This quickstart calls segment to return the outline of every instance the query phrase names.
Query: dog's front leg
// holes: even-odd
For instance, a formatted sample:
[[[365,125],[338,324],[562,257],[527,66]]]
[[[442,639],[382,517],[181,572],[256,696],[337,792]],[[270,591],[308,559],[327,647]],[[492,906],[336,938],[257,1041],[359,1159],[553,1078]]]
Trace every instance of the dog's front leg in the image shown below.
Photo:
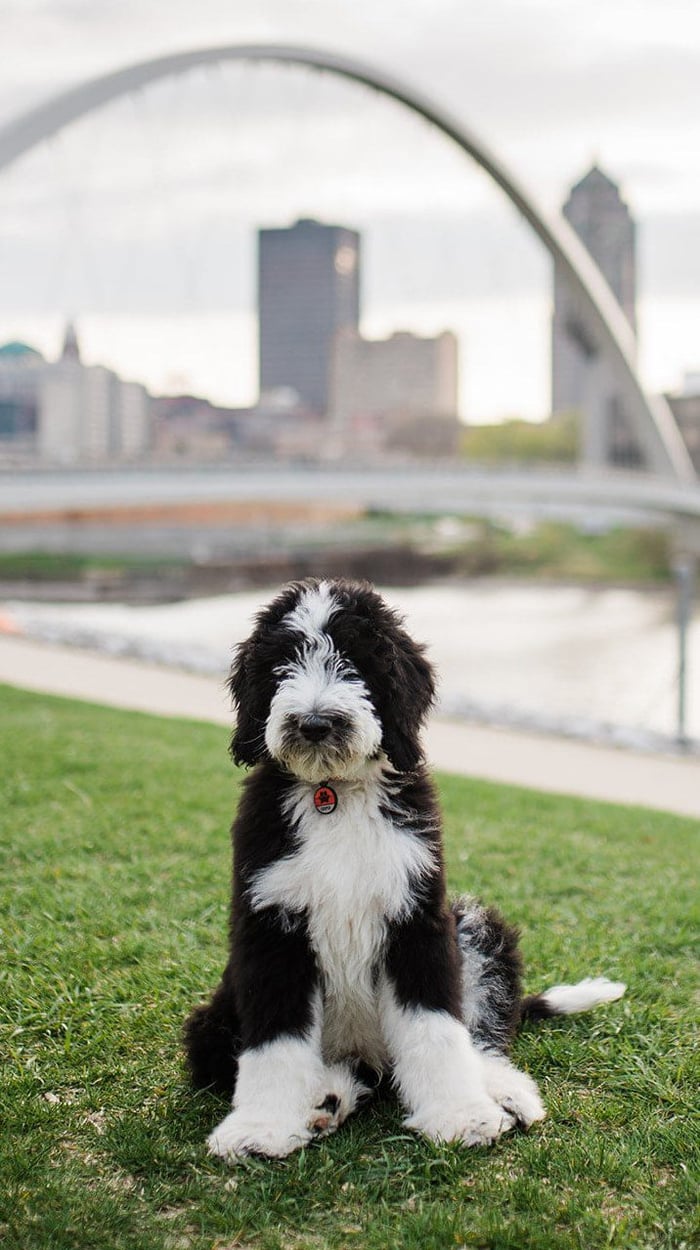
[[[322,1113],[324,1070],[314,1032],[307,1036],[295,1037],[288,1034],[260,1046],[243,1051],[239,1058],[238,1076],[232,1111],[209,1136],[208,1145],[211,1152],[230,1161],[247,1154],[260,1154],[273,1157],[284,1157],[310,1141],[315,1134],[313,1112]]]
[[[208,1137],[209,1151],[231,1162],[242,1156],[256,1154],[272,1157],[284,1157],[311,1141],[336,1130],[355,1107],[365,1089],[345,1065],[328,1066],[323,1063],[320,1051],[320,1028],[315,1024],[305,1036],[296,1037],[286,1034],[262,1045],[244,1050],[239,1057],[238,1076],[232,1110]]]
[[[273,907],[258,915],[242,911],[236,931],[230,973],[235,984],[242,1043],[232,1110],[207,1139],[210,1152],[230,1161],[250,1153],[282,1158],[317,1137],[334,1131],[355,1106],[363,1087],[340,1064],[331,1069],[324,1064],[321,1052],[322,1002],[315,960],[301,926],[288,932]]]
[[[495,1101],[487,1091],[483,1061],[459,1015],[458,972],[448,920],[437,926],[417,915],[401,926],[390,946],[379,999],[384,1038],[392,1064],[394,1081],[408,1114],[406,1126],[435,1140],[458,1141],[468,1146],[490,1144],[515,1125],[515,1117]]]

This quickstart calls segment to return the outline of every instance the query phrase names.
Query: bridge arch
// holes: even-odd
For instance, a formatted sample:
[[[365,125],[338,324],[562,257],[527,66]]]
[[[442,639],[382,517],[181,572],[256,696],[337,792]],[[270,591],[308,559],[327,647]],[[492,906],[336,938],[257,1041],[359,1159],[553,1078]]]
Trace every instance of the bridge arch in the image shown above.
[[[226,61],[255,61],[293,64],[322,70],[348,79],[388,96],[437,128],[483,168],[525,218],[579,297],[582,318],[592,337],[614,369],[640,444],[653,471],[688,483],[696,480],[690,457],[665,399],[646,393],[636,372],[634,336],[611,290],[581,241],[564,218],[547,219],[518,181],[468,128],[428,97],[380,69],[355,58],[305,46],[233,44],[175,53],[131,65],[85,82],[63,92],[0,126],[0,170],[75,120],[110,101],[157,80],[200,66]]]

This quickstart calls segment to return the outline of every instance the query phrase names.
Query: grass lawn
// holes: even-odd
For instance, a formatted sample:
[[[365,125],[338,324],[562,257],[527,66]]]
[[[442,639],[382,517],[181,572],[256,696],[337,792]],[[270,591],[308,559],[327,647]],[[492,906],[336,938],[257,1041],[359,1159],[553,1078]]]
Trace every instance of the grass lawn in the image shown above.
[[[189,1091],[182,1068],[178,1037],[185,1012],[212,987],[224,960],[229,870],[228,834],[238,778],[228,762],[225,730],[119,712],[0,688],[2,773],[0,1031],[3,1065],[0,1177],[0,1242],[5,1250],[200,1250],[337,1248],[443,1250],[460,1246],[552,1250],[569,1247],[689,1248],[697,1243],[698,1124],[693,1029],[698,1004],[691,940],[697,929],[697,892],[691,877],[697,824],[678,818],[442,776],[451,887],[482,893],[522,927],[530,989],[596,972],[628,981],[628,997],[594,1013],[529,1029],[517,1040],[515,1058],[539,1080],[549,1109],[547,1121],[486,1151],[427,1144],[404,1132],[394,1106],[371,1107],[332,1138],[281,1162],[253,1160],[232,1170],[206,1156],[202,1139],[224,1111],[219,1099]]]

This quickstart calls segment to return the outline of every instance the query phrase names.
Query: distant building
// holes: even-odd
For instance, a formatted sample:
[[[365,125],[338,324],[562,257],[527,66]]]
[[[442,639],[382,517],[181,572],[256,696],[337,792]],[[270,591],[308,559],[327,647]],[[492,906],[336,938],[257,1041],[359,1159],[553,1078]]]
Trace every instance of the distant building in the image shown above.
[[[355,333],[343,333],[337,337],[333,361],[330,407],[330,435],[336,451],[351,450],[403,451],[431,455],[453,454],[457,447],[459,424],[457,415],[458,391],[458,346],[454,333],[445,332],[435,337],[420,337],[408,332],[398,332],[384,340],[368,340]]]
[[[155,396],[150,403],[153,416],[153,455],[158,461],[189,460],[195,462],[220,462],[229,459],[302,459],[306,461],[317,458],[326,441],[323,418],[299,408],[295,393],[281,390],[269,393],[255,406],[231,408],[218,406],[204,398],[191,395]]]
[[[112,370],[100,365],[83,364],[76,329],[70,322],[66,328],[61,356],[57,362],[47,362],[40,353],[22,343],[10,343],[0,348],[0,448],[7,454],[20,454],[51,463],[68,464],[113,461],[132,461],[141,458],[150,446],[150,410],[148,392],[139,383],[122,381]]]
[[[31,454],[35,447],[40,387],[48,364],[41,353],[23,342],[13,341],[0,346],[0,450],[18,453]]]
[[[559,267],[555,264],[552,340],[552,410],[555,415],[571,411],[579,412],[588,422],[602,422],[604,427],[598,434],[604,445],[605,459],[611,463],[640,464],[643,458],[634,436],[612,373],[600,362],[598,345],[590,339],[577,296]],[[615,183],[596,164],[572,189],[562,212],[597,264],[636,335],[636,229],[634,220]]]
[[[310,219],[302,219],[290,228],[260,229],[258,237],[259,379],[261,402],[270,391],[293,390],[301,408],[322,416],[328,412],[330,376],[335,338],[342,331],[357,331],[359,323],[359,264],[360,240],[358,232],[339,226],[322,224]]]
[[[154,456],[160,460],[219,461],[223,458],[228,458],[231,452],[232,440],[229,424],[235,410],[218,407],[205,398],[189,394],[168,396],[156,396],[151,399],[151,412],[153,420],[152,448]]]
[[[64,464],[139,459],[148,448],[150,439],[149,397],[146,388],[137,383],[122,381],[115,372],[102,365],[86,366],[82,361],[75,327],[70,322],[66,328],[61,358],[47,370],[41,387],[37,434],[37,452],[42,460]]]

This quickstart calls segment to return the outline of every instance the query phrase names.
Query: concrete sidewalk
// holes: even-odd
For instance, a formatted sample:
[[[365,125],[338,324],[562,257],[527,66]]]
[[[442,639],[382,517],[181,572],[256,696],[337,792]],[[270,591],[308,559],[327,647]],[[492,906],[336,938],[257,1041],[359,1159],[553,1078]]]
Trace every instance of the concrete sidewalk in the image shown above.
[[[434,719],[426,734],[427,754],[432,765],[445,771],[551,792],[650,807],[700,819],[700,768],[697,759],[634,752],[532,733],[488,728]],[[0,681],[27,689],[77,698],[100,704],[158,714],[229,724],[232,718],[224,682],[150,664],[0,635]]]

